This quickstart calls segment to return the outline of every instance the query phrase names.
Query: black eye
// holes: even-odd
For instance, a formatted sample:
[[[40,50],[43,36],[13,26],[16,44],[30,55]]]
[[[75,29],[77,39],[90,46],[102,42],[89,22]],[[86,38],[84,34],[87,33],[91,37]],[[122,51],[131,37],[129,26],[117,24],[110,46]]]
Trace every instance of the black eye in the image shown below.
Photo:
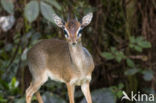
[[[65,36],[67,39],[68,35],[65,29],[64,32]]]
[[[82,29],[80,29],[78,33],[78,37],[82,36],[81,35]]]
[[[82,29],[80,29],[79,32],[80,34],[82,31]]]
[[[64,34],[67,34],[66,30],[64,30]]]

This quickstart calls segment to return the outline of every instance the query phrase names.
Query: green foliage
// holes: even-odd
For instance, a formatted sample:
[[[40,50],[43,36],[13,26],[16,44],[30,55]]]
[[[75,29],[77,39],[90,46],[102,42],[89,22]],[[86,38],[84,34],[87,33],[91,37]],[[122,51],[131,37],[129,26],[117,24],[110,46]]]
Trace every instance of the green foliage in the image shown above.
[[[102,52],[104,53],[100,54],[108,60],[110,60],[114,59],[114,55],[112,53],[106,52]]]
[[[48,2],[50,4],[54,7],[58,9],[59,10],[61,10],[62,9],[59,3],[55,0],[42,0]]]
[[[19,93],[19,87],[18,89],[19,83],[14,76],[9,84],[8,83],[9,89],[14,96],[16,94]]]
[[[110,88],[112,92],[116,97],[117,99],[122,97],[123,94],[122,93],[124,86],[124,85],[125,84],[121,83],[116,86],[111,86]]]
[[[39,5],[38,1],[32,0],[34,1],[31,1],[26,5],[24,13],[25,13],[25,17],[27,18],[29,22],[31,22],[35,20],[39,14]]]
[[[3,103],[7,103],[7,100],[5,99],[1,96],[0,97],[0,102]]]
[[[141,37],[136,37],[136,38],[133,36],[131,36],[129,40],[130,40],[129,47],[134,49],[135,50],[139,52],[142,52],[142,49],[147,48],[151,48],[151,46],[150,42],[149,42],[145,40],[144,39],[144,38],[140,36]]]
[[[1,4],[5,11],[6,11],[11,14],[15,13],[14,12],[14,6],[12,1],[10,0],[1,0]]]
[[[136,67],[135,66],[135,63],[133,62],[134,61],[129,58],[127,58],[126,61],[127,65],[132,68]]]
[[[114,59],[118,62],[122,62],[120,61],[126,58],[123,52],[121,51],[116,50],[116,48],[115,47],[111,47],[111,52],[102,52],[104,53],[100,54],[108,60],[110,60]]]
[[[139,72],[139,69],[135,68],[134,69],[130,69],[126,70],[124,74],[128,76],[130,76],[134,75]]]
[[[55,7],[57,10],[61,10],[61,6],[56,2],[58,1],[52,0],[43,0],[39,1],[34,0],[30,1],[25,7],[25,11],[24,12],[25,16],[29,22],[33,22],[38,16],[40,11],[42,15],[45,19],[46,19],[51,22],[53,22],[52,15],[55,13],[52,7],[51,6]]]
[[[52,16],[54,12],[54,11],[51,7],[51,6],[43,2],[40,2],[41,9],[41,13],[43,16],[43,17],[52,22],[53,22],[53,20]]]
[[[4,97],[14,96],[20,94],[20,89],[18,88],[19,84],[19,83],[14,76],[11,81],[8,83],[5,81],[1,79],[0,80],[0,90],[3,90],[1,91],[0,92],[0,102],[3,103],[8,103],[9,100],[6,98]]]
[[[145,70],[142,72],[144,80],[147,81],[151,81],[153,79],[154,73],[152,70]]]

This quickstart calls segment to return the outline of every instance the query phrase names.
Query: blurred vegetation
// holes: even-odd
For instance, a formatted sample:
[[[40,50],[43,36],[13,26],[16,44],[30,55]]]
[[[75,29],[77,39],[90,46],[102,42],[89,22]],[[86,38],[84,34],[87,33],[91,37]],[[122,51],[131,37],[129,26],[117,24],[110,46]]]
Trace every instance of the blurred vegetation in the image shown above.
[[[31,78],[30,74],[25,70],[28,70],[26,59],[26,55],[28,50],[41,39],[55,38],[64,39],[63,32],[53,24],[52,15],[54,12],[66,20],[68,16],[73,17],[77,16],[80,21],[82,16],[89,12],[94,12],[94,16],[91,25],[84,29],[82,38],[83,44],[92,54],[96,65],[92,78],[91,87],[93,103],[112,103],[121,102],[122,93],[123,89],[127,93],[141,91],[141,93],[151,93],[155,94],[156,88],[156,44],[156,1],[154,0],[62,0],[18,0],[0,0],[0,18],[3,16],[15,16],[15,23],[10,30],[4,31],[1,26],[5,23],[0,23],[0,94],[0,103],[24,103],[24,92],[26,87],[29,83]],[[60,83],[48,81],[40,90],[44,100],[47,103],[53,102],[54,103],[65,103],[68,101],[68,97],[65,85]],[[75,97],[77,102],[85,103],[80,89],[76,89]],[[32,101],[36,102],[35,96]]]

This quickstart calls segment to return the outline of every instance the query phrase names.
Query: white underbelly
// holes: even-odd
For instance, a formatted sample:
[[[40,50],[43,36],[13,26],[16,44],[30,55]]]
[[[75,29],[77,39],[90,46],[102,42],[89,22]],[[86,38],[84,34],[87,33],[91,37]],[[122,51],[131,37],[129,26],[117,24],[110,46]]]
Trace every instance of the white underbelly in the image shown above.
[[[51,72],[48,70],[47,69],[46,73],[48,77],[52,80],[62,82],[64,82],[64,80],[55,74]]]
[[[71,78],[70,84],[73,85],[78,85],[79,86],[87,82],[90,82],[91,80],[91,76],[89,74],[88,76],[82,77],[76,77],[72,79]]]

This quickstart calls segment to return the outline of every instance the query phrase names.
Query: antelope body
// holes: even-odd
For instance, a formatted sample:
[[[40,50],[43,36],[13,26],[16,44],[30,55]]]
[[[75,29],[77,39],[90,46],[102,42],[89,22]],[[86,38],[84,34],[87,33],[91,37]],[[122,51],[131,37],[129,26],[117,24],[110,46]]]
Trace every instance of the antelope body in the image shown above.
[[[39,89],[48,79],[49,78],[53,80],[62,82],[66,84],[67,86],[69,98],[70,103],[74,103],[74,90],[75,86],[81,86],[82,91],[85,96],[88,103],[92,103],[89,86],[89,82],[91,81],[91,75],[94,68],[94,63],[92,57],[86,48],[83,47],[81,43],[81,35],[80,31],[86,26],[90,23],[93,14],[91,13],[90,13],[83,17],[83,18],[81,23],[76,20],[70,20],[65,23],[63,22],[61,18],[54,14],[53,18],[55,22],[60,28],[64,29],[65,33],[66,41],[54,39],[51,39],[43,40],[38,43],[32,48],[29,50],[27,58],[28,62],[29,69],[32,75],[32,81],[29,87],[26,91],[26,101],[27,103],[31,103],[31,99],[33,95],[33,94],[37,92],[37,98],[39,102],[39,103],[43,103],[43,101],[38,91]]]

